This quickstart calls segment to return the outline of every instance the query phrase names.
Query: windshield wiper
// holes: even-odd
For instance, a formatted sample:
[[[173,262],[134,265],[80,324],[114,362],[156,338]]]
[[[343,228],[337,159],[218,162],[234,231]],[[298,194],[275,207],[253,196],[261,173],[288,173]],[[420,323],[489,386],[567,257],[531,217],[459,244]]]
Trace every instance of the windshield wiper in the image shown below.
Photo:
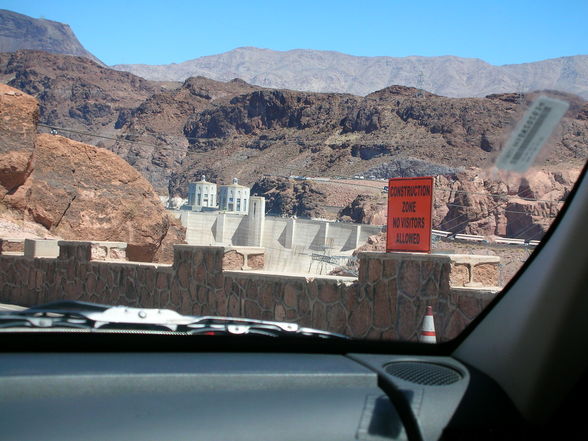
[[[76,301],[61,301],[46,304],[19,311],[0,312],[0,332],[17,329],[31,330],[48,329],[73,329],[94,331],[98,332],[120,330],[173,333],[191,335],[251,335],[273,337],[304,337],[349,339],[346,335],[300,326],[295,323],[217,316],[198,316],[182,315],[172,310],[112,306]]]

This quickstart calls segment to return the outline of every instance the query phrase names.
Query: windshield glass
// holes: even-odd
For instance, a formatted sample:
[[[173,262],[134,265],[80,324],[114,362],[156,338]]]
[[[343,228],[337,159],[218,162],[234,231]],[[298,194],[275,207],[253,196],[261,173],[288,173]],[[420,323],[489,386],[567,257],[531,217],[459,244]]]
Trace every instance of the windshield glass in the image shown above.
[[[455,338],[500,292],[542,241],[580,175],[588,154],[588,61],[583,19],[588,11],[584,2],[558,6],[542,2],[495,2],[474,11],[468,3],[404,5],[378,1],[360,11],[352,2],[299,2],[278,13],[273,3],[157,4],[76,4],[64,1],[50,5],[8,1],[0,12],[0,290],[2,309],[15,310],[66,300],[132,307],[131,314],[60,302],[60,310],[75,308],[76,314],[51,316],[37,310],[35,320],[6,322],[8,332],[23,327],[145,326],[205,335],[255,333],[275,337],[289,332],[297,335],[436,343]],[[183,315],[223,317],[205,321],[160,314],[160,325],[147,308],[169,309]]]

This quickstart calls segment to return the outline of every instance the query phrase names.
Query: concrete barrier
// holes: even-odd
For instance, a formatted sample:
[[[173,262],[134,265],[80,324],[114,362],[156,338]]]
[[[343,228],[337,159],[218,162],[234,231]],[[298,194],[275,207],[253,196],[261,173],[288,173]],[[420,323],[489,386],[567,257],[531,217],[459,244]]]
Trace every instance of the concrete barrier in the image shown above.
[[[126,252],[127,244],[123,242],[97,241],[58,241],[60,252],[58,256],[61,259],[66,259],[74,257],[84,260],[123,261],[127,261]]]
[[[30,239],[26,239],[24,243],[24,256],[30,258],[39,257],[43,257],[54,258],[59,256],[59,251],[58,240],[48,240]]]

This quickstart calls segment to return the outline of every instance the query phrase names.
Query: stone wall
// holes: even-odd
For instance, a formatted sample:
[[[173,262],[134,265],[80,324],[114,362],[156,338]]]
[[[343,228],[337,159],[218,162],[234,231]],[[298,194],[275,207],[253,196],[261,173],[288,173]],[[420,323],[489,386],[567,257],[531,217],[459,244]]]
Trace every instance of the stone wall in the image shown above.
[[[357,292],[358,284],[356,279],[350,278],[329,276],[311,277],[256,273],[240,271],[224,271],[224,292],[228,299],[229,315],[252,317],[273,320],[295,322],[304,326],[328,330],[354,336],[364,336],[360,331],[359,321],[369,321],[370,317],[351,314]]]
[[[364,335],[375,338],[389,338],[416,341],[427,305],[433,307],[437,338],[443,340],[453,338],[465,328],[493,298],[496,292],[499,274],[498,266],[499,260],[496,256],[479,256],[447,254],[389,253],[361,253],[359,269],[359,289],[354,308],[359,315],[371,317],[369,326],[362,320],[362,329],[355,329],[355,335]]]
[[[496,289],[479,285],[494,285],[492,268],[496,266],[494,277],[498,277],[497,262],[484,256],[468,260],[462,255],[427,255],[408,253],[361,253],[358,278],[329,276],[299,276],[226,269],[222,264],[235,260],[224,257],[229,254],[235,257],[244,254],[222,247],[175,245],[173,265],[153,264],[109,260],[93,251],[98,247],[90,242],[59,241],[60,252],[58,258],[33,258],[14,254],[0,255],[0,302],[27,306],[63,299],[71,299],[116,305],[169,308],[185,314],[226,315],[296,322],[302,325],[344,333],[351,336],[365,338],[416,340],[427,304],[434,308],[438,340],[446,340],[458,334],[483,308],[494,296]],[[258,250],[249,248],[248,252],[259,257]]]

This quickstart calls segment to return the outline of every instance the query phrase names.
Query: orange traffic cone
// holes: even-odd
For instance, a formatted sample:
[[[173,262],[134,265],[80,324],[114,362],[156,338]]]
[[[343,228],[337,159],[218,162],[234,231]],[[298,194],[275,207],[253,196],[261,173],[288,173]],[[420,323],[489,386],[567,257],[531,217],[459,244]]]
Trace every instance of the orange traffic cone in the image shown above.
[[[427,306],[426,314],[423,320],[423,324],[421,333],[419,338],[419,342],[426,343],[436,343],[436,333],[435,331],[433,314],[431,306]]]

